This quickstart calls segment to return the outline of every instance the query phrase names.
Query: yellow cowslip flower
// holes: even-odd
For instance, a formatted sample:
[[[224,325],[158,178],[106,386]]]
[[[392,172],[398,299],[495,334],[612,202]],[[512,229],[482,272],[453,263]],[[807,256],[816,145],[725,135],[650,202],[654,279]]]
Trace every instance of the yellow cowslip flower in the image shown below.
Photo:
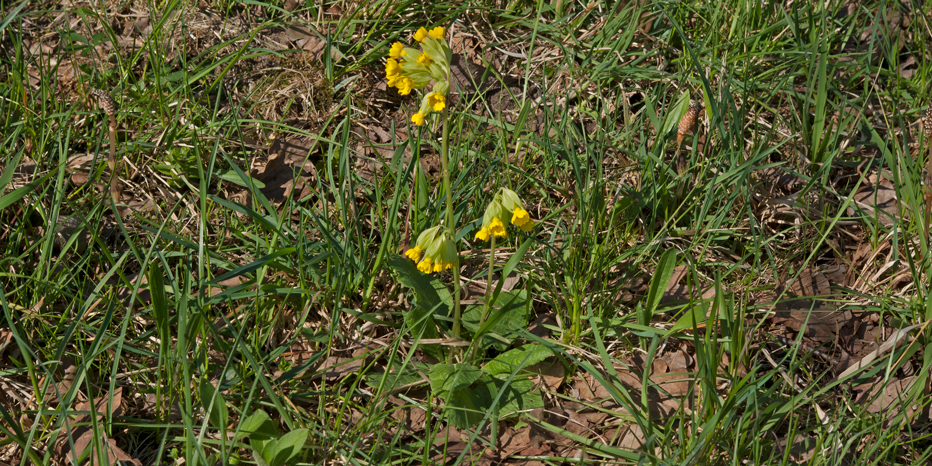
[[[482,225],[479,231],[476,235],[476,239],[480,239],[487,242],[492,235],[500,237],[504,237],[507,233],[502,219],[507,213],[498,198],[501,197],[497,195],[487,207],[483,219]]]
[[[512,213],[511,222],[526,232],[528,232],[532,229],[534,224],[523,205],[523,203],[519,196],[513,191],[506,188],[502,188],[500,193],[501,197],[501,201],[504,208]]]
[[[531,220],[527,211],[520,207],[516,207],[512,212],[513,213],[512,217],[511,222],[522,229],[523,231],[528,232],[533,228],[533,221]]]
[[[410,77],[405,76],[401,76],[396,79],[395,84],[398,89],[399,95],[408,95],[414,87],[414,84]]]
[[[423,52],[417,57],[417,62],[425,66],[429,66],[433,61],[432,60],[428,54],[424,52]]]
[[[395,42],[391,47],[389,53],[390,58],[395,59],[400,59],[404,55],[406,55],[403,44],[399,42]]]
[[[496,217],[491,220],[489,227],[490,232],[496,236],[502,237],[506,237],[507,233],[503,222],[498,218]]]
[[[417,269],[424,273],[431,273],[432,271],[431,258],[425,257],[422,261],[417,264]]]
[[[533,228],[534,224],[520,199],[516,193],[506,188],[502,188],[489,204],[484,214],[481,228],[475,235],[476,239],[487,241],[492,235],[506,238],[507,232],[504,219],[510,214],[512,223],[526,232],[530,232]]]
[[[405,252],[405,256],[412,260],[412,261],[416,263],[419,261],[422,250],[419,246],[415,245],[414,247],[409,249]]]
[[[428,248],[427,255],[431,256],[434,272],[439,272],[444,270],[453,268],[458,258],[458,254],[455,243],[449,231],[445,230],[439,235],[432,248]]]
[[[439,92],[435,92],[430,94],[428,98],[428,105],[432,110],[437,112],[442,111],[445,107],[445,95]]]
[[[450,232],[439,225],[423,231],[417,238],[416,245],[405,253],[407,257],[417,264],[417,269],[424,273],[439,272],[453,267],[458,259],[458,253],[455,242]],[[422,252],[424,256],[422,260],[420,257]]]
[[[388,87],[397,88],[399,95],[409,95],[414,89],[424,90],[421,96],[421,104],[410,120],[420,127],[432,111],[442,111],[446,109],[446,97],[449,92],[452,54],[448,44],[444,37],[446,31],[441,25],[428,30],[422,26],[414,33],[414,39],[420,43],[418,48],[410,48],[399,42],[395,42],[391,45],[385,67]],[[425,89],[429,86],[433,87],[429,90]]]
[[[397,81],[401,76],[401,68],[398,62],[394,59],[389,58],[386,63],[386,76],[388,83],[388,87],[394,87]]]
[[[475,238],[476,240],[487,241],[491,238],[490,237],[491,231],[487,228],[480,228],[480,230],[476,233]]]

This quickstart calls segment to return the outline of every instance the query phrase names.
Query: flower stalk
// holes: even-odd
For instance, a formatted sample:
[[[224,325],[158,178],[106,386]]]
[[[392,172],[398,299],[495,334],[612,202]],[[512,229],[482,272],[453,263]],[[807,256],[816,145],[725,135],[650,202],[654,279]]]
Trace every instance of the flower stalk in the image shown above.
[[[451,234],[455,239],[455,228],[454,219],[453,198],[450,172],[449,149],[449,129],[448,112],[445,107],[441,116],[442,120],[441,161],[442,178],[446,195],[446,224]],[[454,305],[453,328],[453,338],[458,339],[460,335],[461,325],[460,288],[458,255],[456,262],[453,268]],[[451,347],[451,360],[453,351],[455,347]]]

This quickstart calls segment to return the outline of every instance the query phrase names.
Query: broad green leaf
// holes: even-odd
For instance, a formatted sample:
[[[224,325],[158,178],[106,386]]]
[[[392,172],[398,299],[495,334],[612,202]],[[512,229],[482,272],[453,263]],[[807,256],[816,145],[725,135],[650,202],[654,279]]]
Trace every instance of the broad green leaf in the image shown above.
[[[263,455],[267,460],[270,466],[282,466],[288,463],[292,460],[297,457],[306,442],[309,433],[308,429],[301,428],[293,431],[286,434],[280,438],[270,452],[270,456]]]
[[[200,381],[200,388],[201,404],[205,412],[209,413],[209,417],[211,424],[215,427],[222,429],[226,429],[228,418],[228,409],[222,396],[216,388],[205,378]]]
[[[250,435],[250,440],[266,440],[277,436],[278,434],[276,427],[271,421],[267,413],[262,410],[258,410],[242,421],[238,432],[235,437],[237,440]]]
[[[656,311],[662,296],[672,275],[676,262],[676,250],[671,248],[664,252],[659,262],[650,286],[645,307],[646,311],[652,316]]]
[[[535,385],[533,381],[523,377],[513,379],[511,382],[506,384],[504,380],[493,378],[489,381],[491,397],[493,401],[499,390],[504,390],[498,404],[498,414],[500,418],[506,418],[513,414],[520,412],[524,412],[538,408],[544,407],[542,397],[539,391],[535,389]]]
[[[450,422],[457,427],[462,428],[474,427],[491,411],[496,413],[499,418],[504,418],[517,413],[543,407],[543,401],[539,391],[535,390],[534,383],[526,378],[514,379],[510,382],[483,375],[478,386],[460,389],[452,392],[445,398],[446,404],[446,411]],[[492,406],[498,396],[497,404]]]
[[[481,370],[491,376],[499,377],[503,376],[507,378],[513,372],[519,367],[524,368],[531,366],[547,359],[552,353],[549,349],[542,345],[530,343],[503,353],[499,355],[485,365]]]
[[[483,304],[468,307],[462,315],[462,320],[465,328],[473,334],[473,338],[485,336],[479,344],[483,348],[494,347],[502,352],[511,345],[500,339],[490,338],[490,334],[506,337],[527,327],[528,303],[526,290],[513,291],[500,293],[481,330],[478,326],[481,316]]]
[[[453,391],[467,388],[482,376],[482,370],[467,363],[460,363],[456,364],[438,364],[432,367],[428,374],[430,381],[431,389],[434,394],[441,397],[445,397]]]
[[[476,425],[482,420],[493,400],[489,394],[488,388],[484,385],[474,389],[470,388],[460,389],[450,393],[445,398],[445,411],[448,421],[455,426],[462,429],[470,428]]]

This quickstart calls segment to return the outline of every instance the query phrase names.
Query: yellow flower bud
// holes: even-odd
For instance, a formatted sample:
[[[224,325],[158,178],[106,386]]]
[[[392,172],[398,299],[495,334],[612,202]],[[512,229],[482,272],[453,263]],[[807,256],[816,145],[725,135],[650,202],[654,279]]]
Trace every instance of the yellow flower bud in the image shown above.
[[[411,122],[417,125],[418,126],[422,126],[425,120],[424,115],[419,112],[418,112],[411,116]]]
[[[439,40],[443,37],[445,33],[445,29],[440,26],[438,26],[434,28],[428,33],[432,38]]]
[[[419,42],[423,42],[423,41],[428,35],[428,34],[427,30],[423,27],[422,27],[418,29],[414,35],[414,39]]]

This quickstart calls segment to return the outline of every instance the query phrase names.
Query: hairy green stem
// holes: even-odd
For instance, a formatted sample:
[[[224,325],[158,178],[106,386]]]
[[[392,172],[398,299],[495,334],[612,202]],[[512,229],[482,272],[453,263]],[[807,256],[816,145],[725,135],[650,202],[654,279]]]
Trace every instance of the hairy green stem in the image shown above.
[[[453,198],[450,176],[449,143],[449,127],[448,110],[444,108],[442,116],[443,123],[441,147],[442,156],[441,158],[443,183],[446,194],[446,226],[449,231],[451,236],[455,239],[456,231],[454,223]],[[458,253],[453,268],[453,291],[454,301],[453,334],[454,339],[459,339],[461,327],[460,293],[459,274],[459,257]],[[451,347],[450,359],[452,359],[456,347]]]

